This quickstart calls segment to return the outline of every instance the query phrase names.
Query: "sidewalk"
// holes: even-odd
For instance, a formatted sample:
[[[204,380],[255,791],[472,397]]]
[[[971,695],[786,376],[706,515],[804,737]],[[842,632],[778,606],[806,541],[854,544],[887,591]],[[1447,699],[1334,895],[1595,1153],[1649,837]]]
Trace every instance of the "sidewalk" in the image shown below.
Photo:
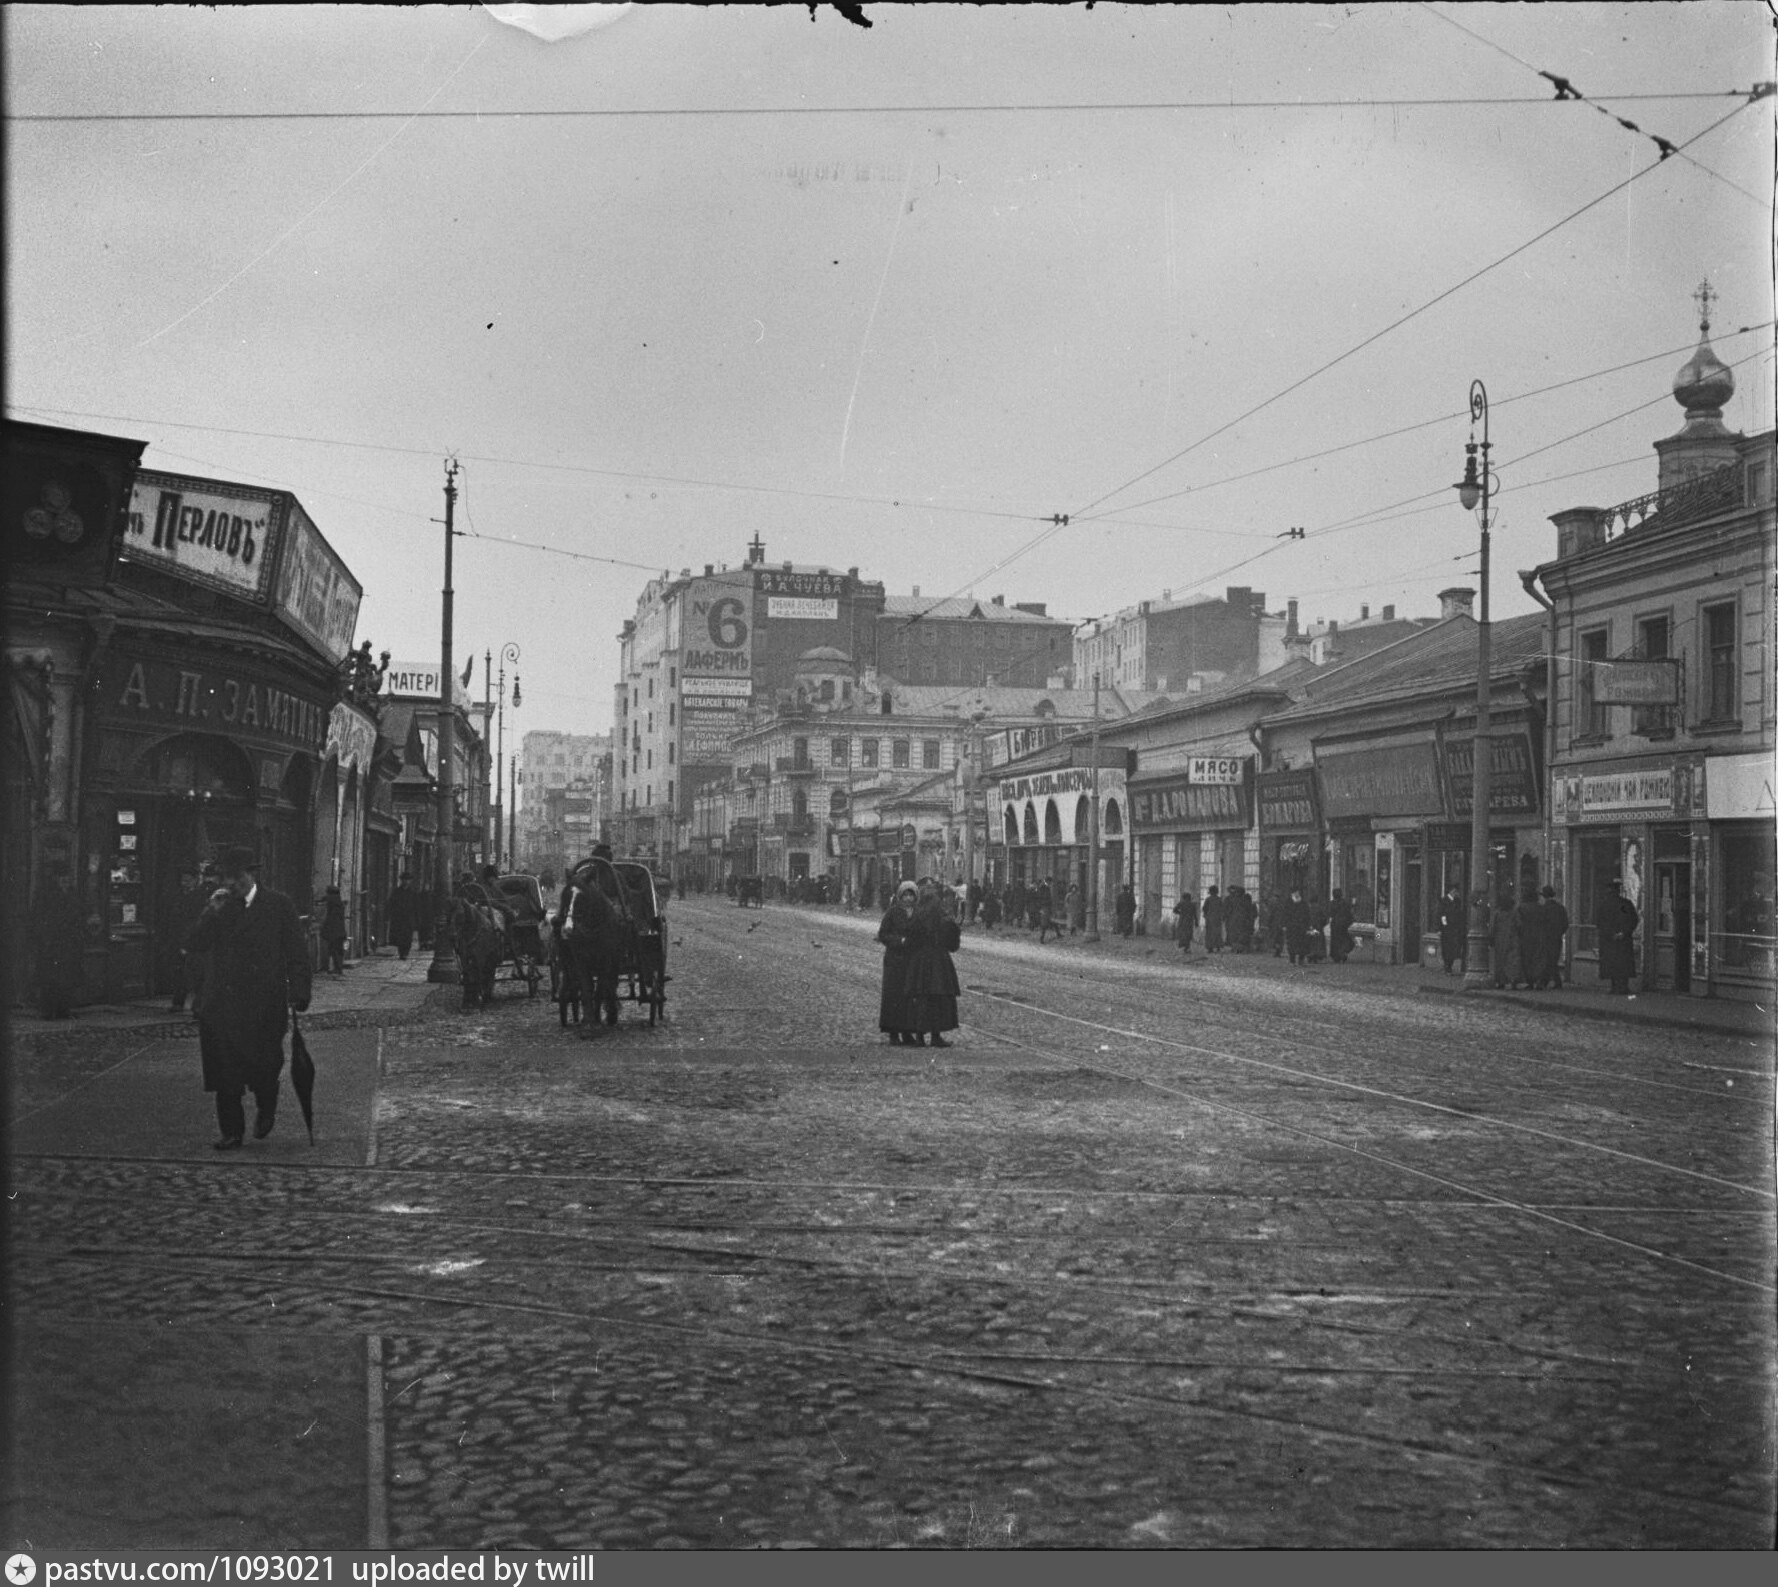
[[[405,962],[390,948],[348,964],[340,976],[319,970],[314,974],[310,1009],[301,1017],[305,1026],[323,1030],[336,1023],[360,1023],[371,1017],[391,1023],[404,1023],[416,1016],[436,987],[426,979],[431,954],[416,949]],[[77,1032],[127,1032],[174,1037],[196,1031],[190,1010],[172,1011],[164,995],[111,1004],[79,1006],[70,1020],[54,1021],[41,1018],[34,1005],[17,1005],[6,1012],[10,1040],[27,1043],[37,1038],[64,1037]]]
[[[1127,939],[1105,931],[1099,943],[1087,943],[1084,934],[1051,938],[1042,951],[1130,962],[1169,962],[1188,972],[1211,968],[1231,977],[1299,977],[1388,996],[1465,996],[1482,1003],[1510,1003],[1550,1014],[1731,1035],[1773,1046],[1775,1023],[1772,1005],[1721,998],[1698,998],[1674,993],[1639,993],[1625,998],[1583,982],[1558,991],[1465,991],[1461,977],[1415,966],[1351,962],[1295,967],[1268,951],[1209,955],[1197,944],[1183,961],[1177,946],[1166,936],[1137,936]],[[1022,927],[1002,925],[990,932],[978,924],[964,927],[963,946],[994,941],[1021,942],[1037,948],[1037,935]],[[847,911],[842,905],[771,905],[769,909],[801,911],[875,927],[877,912]]]

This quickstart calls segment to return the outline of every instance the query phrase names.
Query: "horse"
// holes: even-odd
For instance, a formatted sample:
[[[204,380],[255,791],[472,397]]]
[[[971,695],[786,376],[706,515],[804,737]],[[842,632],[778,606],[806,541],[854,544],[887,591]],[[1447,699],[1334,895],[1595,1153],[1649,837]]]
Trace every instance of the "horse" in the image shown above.
[[[596,875],[577,871],[562,931],[590,1035],[602,1011],[608,1024],[615,1026],[618,1021],[618,983],[629,933],[627,918],[620,911],[620,904],[607,897]]]
[[[450,917],[463,991],[463,1008],[468,1009],[492,1001],[495,972],[507,949],[507,934],[504,919],[496,910],[459,894],[452,902]]]

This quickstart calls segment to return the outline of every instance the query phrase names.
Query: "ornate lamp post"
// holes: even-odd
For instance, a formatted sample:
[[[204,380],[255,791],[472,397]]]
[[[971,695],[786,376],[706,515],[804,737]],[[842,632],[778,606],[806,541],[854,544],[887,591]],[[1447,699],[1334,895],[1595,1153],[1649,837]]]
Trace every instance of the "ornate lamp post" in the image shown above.
[[[520,657],[520,647],[515,643],[508,643],[502,649],[498,676],[497,707],[497,751],[494,762],[494,812],[493,843],[495,864],[500,865],[503,819],[506,801],[502,798],[501,769],[505,761],[504,741],[505,673],[508,662],[516,664]],[[516,866],[516,843],[509,844],[505,858],[509,866]],[[520,706],[519,678],[515,670],[513,701],[515,712]],[[516,789],[513,798],[513,818],[516,823]]]
[[[1492,899],[1490,870],[1491,738],[1491,640],[1489,574],[1492,484],[1487,396],[1482,381],[1475,380],[1470,391],[1471,428],[1462,480],[1454,486],[1465,511],[1479,510],[1480,537],[1478,651],[1476,720],[1472,744],[1473,778],[1470,883],[1471,894],[1464,981],[1466,990],[1490,985],[1489,942]],[[1482,427],[1479,462],[1475,430],[1477,420]]]
[[[438,746],[437,815],[438,832],[434,894],[434,956],[428,968],[428,982],[455,982],[459,973],[454,951],[450,913],[454,882],[456,800],[454,782],[454,735],[455,721],[453,637],[453,521],[458,463],[451,457],[446,468],[445,564],[442,597],[440,698],[437,742]]]

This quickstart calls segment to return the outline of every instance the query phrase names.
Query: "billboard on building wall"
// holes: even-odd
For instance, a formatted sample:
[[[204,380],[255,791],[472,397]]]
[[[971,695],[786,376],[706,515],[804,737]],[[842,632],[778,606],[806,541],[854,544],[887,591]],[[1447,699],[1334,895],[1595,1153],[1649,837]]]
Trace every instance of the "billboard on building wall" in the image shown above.
[[[336,663],[344,659],[351,646],[363,587],[323,537],[297,500],[286,496],[283,541],[279,559],[273,605],[280,618]]]
[[[752,626],[751,595],[746,583],[738,579],[714,577],[692,581],[685,592],[682,636],[681,675],[688,682],[701,678],[752,679]]]

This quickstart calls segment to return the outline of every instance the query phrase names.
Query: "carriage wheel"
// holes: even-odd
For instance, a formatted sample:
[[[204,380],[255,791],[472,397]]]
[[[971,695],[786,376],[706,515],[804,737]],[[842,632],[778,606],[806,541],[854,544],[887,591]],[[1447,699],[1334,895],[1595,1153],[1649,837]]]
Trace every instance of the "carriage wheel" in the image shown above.
[[[649,976],[649,1001],[650,1005],[649,1022],[651,1027],[655,1025],[663,1012],[666,999],[664,970],[656,967]]]

